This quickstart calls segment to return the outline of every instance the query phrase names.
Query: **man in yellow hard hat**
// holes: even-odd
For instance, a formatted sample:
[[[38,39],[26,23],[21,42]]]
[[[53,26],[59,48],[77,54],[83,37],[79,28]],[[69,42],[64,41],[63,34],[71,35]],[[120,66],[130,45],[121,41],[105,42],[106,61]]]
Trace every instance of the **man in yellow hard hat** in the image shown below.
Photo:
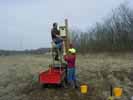
[[[73,85],[71,86],[77,88],[76,80],[75,69],[76,55],[76,50],[74,48],[70,48],[69,50],[68,48],[68,55],[66,55],[65,54],[64,59],[67,63],[67,79],[70,84],[71,85]]]

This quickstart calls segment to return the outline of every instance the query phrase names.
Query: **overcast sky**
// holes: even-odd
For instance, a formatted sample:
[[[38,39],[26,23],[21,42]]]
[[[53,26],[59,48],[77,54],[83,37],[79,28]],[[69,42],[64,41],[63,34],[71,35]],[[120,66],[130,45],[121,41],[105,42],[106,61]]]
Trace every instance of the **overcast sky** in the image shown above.
[[[107,17],[110,12],[111,14],[111,10],[115,8],[120,4],[124,2],[128,1],[130,6],[133,6],[133,0],[0,0],[0,49],[8,49],[13,50],[13,49],[17,50],[28,49],[33,49],[43,47],[50,47],[51,37],[50,33],[51,27],[53,22],[59,22],[60,25],[64,24],[63,23],[65,18],[68,18],[69,22],[69,28],[74,29],[74,28],[83,30],[84,31],[91,26],[97,22],[103,20],[103,18]]]

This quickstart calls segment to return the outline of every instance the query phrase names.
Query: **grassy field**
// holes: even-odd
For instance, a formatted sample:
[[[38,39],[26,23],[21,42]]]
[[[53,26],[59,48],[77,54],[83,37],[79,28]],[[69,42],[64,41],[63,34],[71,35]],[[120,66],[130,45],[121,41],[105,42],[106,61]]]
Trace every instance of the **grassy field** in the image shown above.
[[[0,100],[106,100],[110,93],[110,85],[116,86],[120,86],[124,89],[124,93],[120,100],[129,100],[130,97],[133,96],[133,53],[111,53],[113,54],[107,53],[101,53],[97,54],[77,55],[77,72],[78,82],[81,84],[86,83],[84,84],[88,84],[89,88],[89,92],[85,95],[81,94],[79,89],[75,89],[67,88],[69,89],[59,88],[44,88],[46,89],[41,88],[37,80],[38,80],[38,73],[43,70],[47,69],[49,64],[52,62],[51,59],[50,55],[24,55],[4,56],[0,56]]]

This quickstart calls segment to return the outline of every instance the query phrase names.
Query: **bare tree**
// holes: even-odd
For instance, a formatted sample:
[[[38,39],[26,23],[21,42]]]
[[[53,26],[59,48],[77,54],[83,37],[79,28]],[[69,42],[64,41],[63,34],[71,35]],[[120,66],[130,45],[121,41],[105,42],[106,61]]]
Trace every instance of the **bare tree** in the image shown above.
[[[73,31],[73,39],[72,37],[73,42],[79,51],[83,53],[94,50],[100,51],[110,50],[110,51],[115,50],[129,50],[133,49],[133,10],[129,8],[126,4],[121,4],[119,7],[114,10],[112,10],[112,13],[110,17],[106,18],[103,22],[104,23],[96,23],[95,27],[91,28],[90,28],[88,32],[80,32],[80,35],[78,31]]]

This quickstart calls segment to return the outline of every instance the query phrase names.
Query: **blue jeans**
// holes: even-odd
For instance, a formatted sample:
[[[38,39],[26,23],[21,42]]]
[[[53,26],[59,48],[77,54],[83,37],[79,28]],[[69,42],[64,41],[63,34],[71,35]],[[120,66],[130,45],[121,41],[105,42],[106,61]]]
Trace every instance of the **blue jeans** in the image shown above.
[[[56,38],[55,40],[56,48],[61,48],[62,46],[62,44],[63,40],[59,38]]]
[[[75,67],[73,68],[74,67],[70,68],[67,68],[67,80],[70,81],[75,81],[76,79],[75,71]]]

